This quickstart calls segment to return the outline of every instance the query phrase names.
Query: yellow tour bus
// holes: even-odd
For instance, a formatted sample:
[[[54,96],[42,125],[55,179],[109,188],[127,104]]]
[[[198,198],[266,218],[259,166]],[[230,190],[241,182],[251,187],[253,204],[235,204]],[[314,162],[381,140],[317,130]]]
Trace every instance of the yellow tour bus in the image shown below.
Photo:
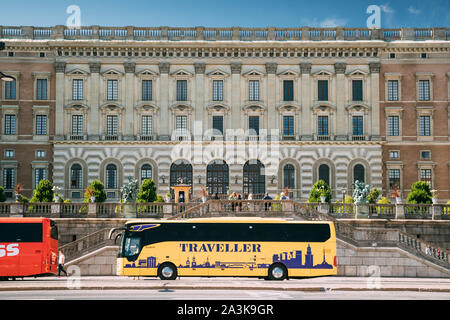
[[[117,274],[125,276],[154,276],[164,280],[172,280],[182,276],[208,276],[258,277],[270,280],[282,280],[295,277],[307,277],[337,275],[335,224],[327,221],[289,221],[281,219],[257,218],[204,218],[197,219],[173,221],[151,220],[127,222],[123,228],[112,229],[110,235],[119,229],[123,230],[117,261]]]

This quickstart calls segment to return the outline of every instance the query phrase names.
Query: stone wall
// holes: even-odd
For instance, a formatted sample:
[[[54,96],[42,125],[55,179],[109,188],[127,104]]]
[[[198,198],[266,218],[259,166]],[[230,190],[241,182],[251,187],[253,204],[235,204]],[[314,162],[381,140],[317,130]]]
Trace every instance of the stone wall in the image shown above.
[[[71,267],[75,266],[79,268],[79,276],[107,276],[116,275],[116,262],[118,250],[118,246],[108,246],[97,250],[82,257],[74,260],[66,264],[66,270],[71,271]]]

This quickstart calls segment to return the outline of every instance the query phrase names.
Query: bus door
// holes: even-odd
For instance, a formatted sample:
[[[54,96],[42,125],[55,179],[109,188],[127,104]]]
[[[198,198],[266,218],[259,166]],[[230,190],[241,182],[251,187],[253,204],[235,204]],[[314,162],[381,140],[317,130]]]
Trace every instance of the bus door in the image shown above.
[[[42,259],[44,258],[45,250],[43,240],[43,223],[23,223],[21,224],[17,224],[20,229],[19,230],[18,240],[20,243],[19,266],[19,272],[21,276],[26,276],[40,274],[41,272]]]

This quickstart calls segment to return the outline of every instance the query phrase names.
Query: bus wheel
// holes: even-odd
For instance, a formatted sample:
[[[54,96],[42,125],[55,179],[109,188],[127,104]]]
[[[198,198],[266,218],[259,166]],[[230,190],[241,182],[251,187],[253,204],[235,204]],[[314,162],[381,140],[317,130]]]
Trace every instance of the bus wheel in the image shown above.
[[[287,279],[288,274],[287,270],[285,266],[281,264],[274,264],[272,265],[271,265],[268,271],[268,279],[271,280],[283,280]]]
[[[158,269],[158,277],[162,280],[175,280],[177,277],[177,268],[171,263],[163,263]]]

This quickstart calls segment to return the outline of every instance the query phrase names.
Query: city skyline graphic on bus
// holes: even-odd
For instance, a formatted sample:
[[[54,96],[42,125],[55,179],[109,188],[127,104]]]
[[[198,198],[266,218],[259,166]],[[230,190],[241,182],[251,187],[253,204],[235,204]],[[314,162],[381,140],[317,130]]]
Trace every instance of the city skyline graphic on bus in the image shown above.
[[[325,252],[323,252],[323,260],[320,264],[314,265],[314,257],[309,244],[303,262],[302,251],[300,250],[279,253],[272,256],[272,263],[280,262],[286,265],[286,267],[294,269],[331,269],[334,267],[327,263],[326,260]],[[182,263],[176,267],[181,268],[252,268],[250,269],[259,268],[267,268],[272,264],[256,264],[256,254],[253,259],[249,261],[232,262],[218,261],[210,262],[208,256],[204,263],[200,264],[197,263],[195,256],[188,257],[184,265]],[[125,265],[124,268],[156,268],[160,266],[156,262],[156,257],[150,256],[145,259],[141,259],[136,262],[130,263]]]

